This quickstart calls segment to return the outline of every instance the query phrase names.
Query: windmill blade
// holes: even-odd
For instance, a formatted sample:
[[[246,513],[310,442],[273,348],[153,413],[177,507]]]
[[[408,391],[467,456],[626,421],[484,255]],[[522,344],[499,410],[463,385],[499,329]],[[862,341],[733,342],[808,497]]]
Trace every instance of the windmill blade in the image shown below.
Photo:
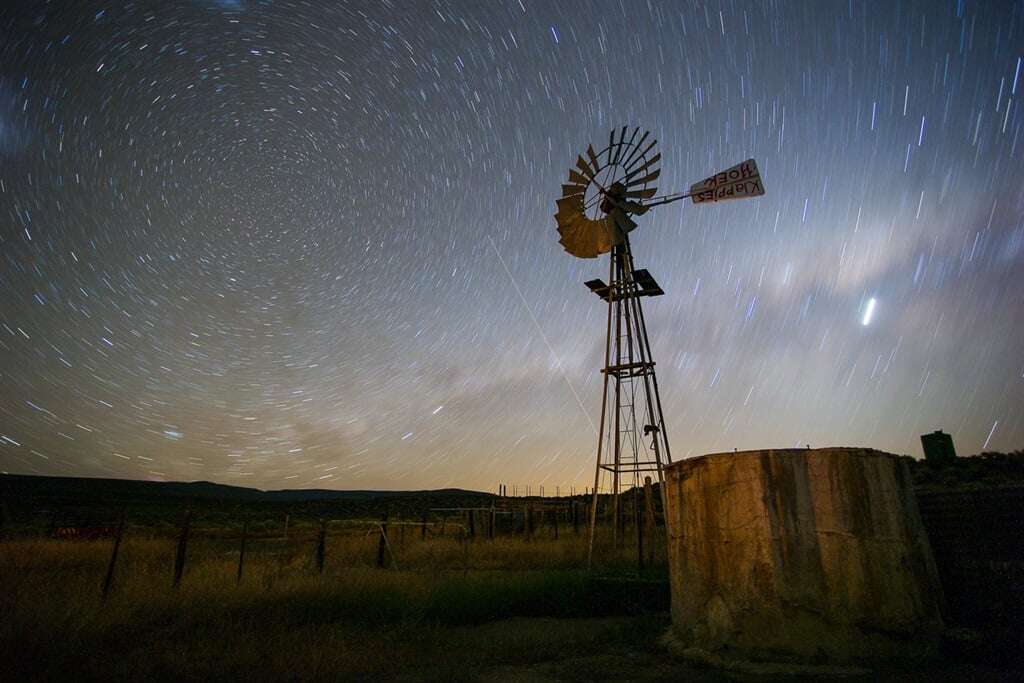
[[[563,198],[579,194],[585,193],[586,185],[564,184],[561,186],[563,194]]]
[[[656,187],[652,187],[641,190],[635,190],[626,192],[624,197],[629,198],[649,199],[655,196],[657,189]]]
[[[566,224],[564,228],[560,227],[559,231],[562,235],[561,242],[568,253],[583,258],[592,258],[598,256],[597,237],[590,221],[580,216],[576,216]]]
[[[623,129],[623,135],[617,150],[615,158],[613,163],[618,164],[623,160],[623,149],[632,149],[633,142],[640,131],[639,127],[635,128],[628,143],[623,144],[624,138],[624,134],[628,127],[624,126]]]
[[[625,138],[626,131],[628,130],[628,126],[623,126],[620,132],[618,144],[615,146],[614,154],[611,159],[611,164],[613,165],[617,164],[619,159],[622,148]]]
[[[584,209],[581,195],[573,195],[556,200],[556,204],[559,213],[567,216],[573,214],[582,214]]]
[[[602,254],[611,251],[614,241],[614,233],[615,229],[613,219],[609,216],[597,221],[588,219],[581,213],[559,220],[558,229],[560,236],[559,242],[568,253],[579,258],[594,258]]]
[[[594,258],[602,253],[601,248],[602,235],[605,231],[600,221],[588,221],[589,224],[581,232],[583,238],[580,243],[580,251],[584,253],[586,258]]]
[[[589,184],[590,180],[585,176],[574,170],[570,169],[569,172],[569,179],[572,183],[585,186]]]
[[[565,245],[569,246],[578,240],[579,226],[577,222],[578,216],[570,216],[568,217],[555,215],[558,225],[557,229],[561,237],[559,241]]]
[[[642,173],[661,160],[661,153],[658,153],[644,164],[637,168],[626,174],[625,178],[627,182],[632,178],[641,173]]]
[[[630,167],[640,159],[644,159],[657,143],[657,138],[649,144],[647,148],[642,151],[634,160],[630,162],[629,166],[627,166],[627,172],[634,170]]]
[[[571,223],[559,223],[557,230],[560,236],[559,242],[568,249],[576,240],[577,228]]]
[[[625,159],[621,163],[622,166],[627,167],[632,163],[638,151],[643,145],[650,133],[649,131],[644,131],[644,132],[640,139],[632,149]]]
[[[600,228],[597,232],[597,238],[596,247],[598,254],[609,253],[618,241],[616,238],[615,223],[610,216],[600,221]]]
[[[563,236],[559,241],[566,252],[579,258],[590,258],[590,256],[585,255],[587,250],[581,246],[574,236]]]
[[[558,223],[558,232],[566,239],[581,237],[580,233],[586,228],[587,219],[582,214],[560,215],[556,215],[556,220]]]
[[[616,146],[615,135],[615,129],[613,128],[610,133],[609,144],[607,149],[608,165],[614,164],[613,158]]]
[[[596,170],[591,168],[581,156],[578,156],[576,164],[577,168],[587,177],[589,181],[593,181],[596,175]]]
[[[652,182],[657,179],[660,175],[660,169],[657,169],[642,178],[630,181],[627,185],[627,187],[633,187],[646,184]]]
[[[589,158],[594,170],[594,177],[603,168],[597,158],[592,146],[593,145],[588,145],[587,152],[588,158]]]

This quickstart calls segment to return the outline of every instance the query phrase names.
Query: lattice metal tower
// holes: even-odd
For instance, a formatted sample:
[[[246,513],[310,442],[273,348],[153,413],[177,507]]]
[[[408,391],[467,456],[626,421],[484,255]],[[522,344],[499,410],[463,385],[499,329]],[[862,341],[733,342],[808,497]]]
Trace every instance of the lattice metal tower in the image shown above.
[[[593,551],[593,540],[596,524],[598,493],[603,488],[612,492],[613,535],[617,543],[622,527],[621,493],[626,490],[638,491],[646,473],[655,473],[657,482],[663,482],[662,467],[672,461],[661,405],[655,368],[641,302],[641,297],[663,295],[663,291],[646,270],[635,268],[628,238],[624,237],[623,242],[612,249],[610,261],[609,284],[596,279],[585,284],[608,304],[602,408],[590,524],[589,558]]]

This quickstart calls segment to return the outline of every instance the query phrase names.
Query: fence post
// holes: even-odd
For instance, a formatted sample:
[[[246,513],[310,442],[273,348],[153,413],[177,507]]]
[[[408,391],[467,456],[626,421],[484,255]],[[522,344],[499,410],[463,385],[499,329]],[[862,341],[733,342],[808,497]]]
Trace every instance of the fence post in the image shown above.
[[[385,555],[387,548],[387,540],[386,536],[387,532],[387,524],[388,516],[386,512],[382,517],[380,528],[380,535],[378,540],[377,557],[377,567],[381,569],[385,567]]]
[[[109,563],[103,584],[101,594],[101,598],[104,602],[107,598],[111,587],[120,546],[122,539],[125,522],[125,510],[122,509]]]
[[[495,519],[496,513],[493,503],[488,518],[488,539],[493,540],[495,536]]]
[[[468,512],[468,519],[469,537],[474,540],[475,536],[475,510],[471,509]]]
[[[559,526],[558,519],[559,515],[557,510],[553,511],[551,516],[553,520],[554,530],[554,536],[555,540],[559,540]]]
[[[239,557],[237,571],[236,584],[240,584],[243,574],[243,568],[245,556],[249,522],[249,518],[247,515],[243,522],[243,527],[240,545]]]
[[[322,575],[324,570],[324,566],[326,550],[326,529],[327,523],[325,519],[321,519],[316,550],[316,560],[318,573]]]
[[[284,519],[284,541],[285,539],[287,542],[289,527],[290,515],[286,512]]]
[[[421,541],[425,541],[427,533],[427,521],[428,517],[426,512],[422,512],[421,529]]]
[[[191,507],[189,506],[186,510],[181,524],[174,566],[174,574],[172,587],[176,589],[180,585],[186,560],[187,546],[190,531],[191,515]]]
[[[637,564],[638,570],[643,570],[645,566],[644,559],[644,522],[640,520],[641,508],[639,504],[639,498],[634,487],[633,498],[633,502],[634,524],[636,529],[637,539]]]
[[[469,553],[469,540],[467,537],[466,530],[461,527],[458,530],[458,537],[461,543],[463,554],[463,571],[465,577],[468,573]]]
[[[646,476],[644,485],[645,507],[645,530],[647,533],[647,543],[648,547],[647,554],[648,566],[653,565],[655,548],[654,545],[654,540],[656,536],[656,518],[653,500],[652,483],[651,476]]]
[[[577,501],[573,500],[571,504],[571,510],[573,529],[573,533],[577,536],[579,532],[578,513],[578,505]]]

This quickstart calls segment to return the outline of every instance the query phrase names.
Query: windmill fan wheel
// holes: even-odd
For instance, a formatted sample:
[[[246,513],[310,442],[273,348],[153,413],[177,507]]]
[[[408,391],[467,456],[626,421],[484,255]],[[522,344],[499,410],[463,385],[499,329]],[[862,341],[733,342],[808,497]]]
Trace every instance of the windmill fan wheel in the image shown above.
[[[626,127],[611,130],[608,145],[596,153],[592,145],[588,145],[585,159],[582,155],[577,158],[575,167],[569,170],[567,183],[562,185],[562,197],[556,201],[558,210],[555,216],[561,244],[569,254],[581,258],[593,258],[611,251],[614,246],[623,243],[625,236],[637,226],[630,216],[645,210],[640,202],[655,196],[657,189],[652,184],[660,175],[660,153],[655,153],[657,139],[648,140],[650,133],[636,128],[631,131]]]

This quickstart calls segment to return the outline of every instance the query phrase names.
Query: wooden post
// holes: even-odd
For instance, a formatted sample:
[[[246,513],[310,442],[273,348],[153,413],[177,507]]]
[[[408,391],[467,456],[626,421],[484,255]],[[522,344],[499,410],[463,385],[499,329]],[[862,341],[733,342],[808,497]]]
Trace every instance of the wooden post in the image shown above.
[[[470,539],[475,539],[475,510],[471,509],[468,512],[468,523],[469,535]]]
[[[404,548],[405,525],[400,518],[399,523],[400,532],[399,543],[400,548]]]
[[[284,540],[288,540],[289,523],[290,519],[290,515],[286,512],[284,519]]]
[[[644,570],[644,529],[639,517],[640,513],[639,497],[636,488],[634,488],[632,497],[633,499],[633,509],[634,523],[637,539],[637,564],[638,570]]]
[[[493,503],[488,518],[488,539],[493,540],[495,536],[495,521],[496,512]]]
[[[467,534],[464,527],[459,527],[457,531],[457,537],[461,545],[463,553],[462,552],[463,560],[463,573],[465,577],[468,573],[469,545]]]
[[[427,533],[427,513],[423,511],[422,515],[421,526],[421,541],[425,541]]]
[[[176,589],[180,585],[186,560],[187,546],[190,531],[191,513],[191,507],[187,507],[185,512],[181,524],[174,566],[174,573],[172,587]]]
[[[622,500],[621,492],[616,492],[613,496],[613,511],[612,509],[614,528],[613,540],[615,548],[621,548],[624,540],[625,516],[621,498]]]
[[[557,540],[559,539],[559,528],[558,519],[559,515],[557,510],[553,511],[551,516],[553,521],[554,531],[554,539]]]
[[[647,555],[649,567],[653,565],[654,559],[655,546],[654,542],[656,531],[656,521],[653,497],[651,476],[646,476],[644,486],[645,508],[645,529],[647,537],[648,554]]]
[[[247,515],[243,522],[243,528],[241,538],[236,580],[236,584],[240,584],[243,574],[243,569],[245,556],[249,522],[249,518]]]
[[[386,512],[382,518],[380,528],[380,534],[378,542],[377,555],[377,567],[383,569],[385,565],[387,546],[387,524],[388,516]]]
[[[316,549],[316,561],[318,573],[322,575],[324,570],[325,557],[326,551],[326,531],[327,523],[325,519],[321,519]]]
[[[574,535],[578,535],[579,531],[579,526],[578,505],[577,501],[573,500],[571,504],[571,513],[572,517],[573,531]]]
[[[104,581],[102,587],[101,598],[104,602],[107,599],[112,583],[113,578],[120,545],[122,540],[125,523],[125,510],[122,509],[116,534],[113,545],[112,551]]]

